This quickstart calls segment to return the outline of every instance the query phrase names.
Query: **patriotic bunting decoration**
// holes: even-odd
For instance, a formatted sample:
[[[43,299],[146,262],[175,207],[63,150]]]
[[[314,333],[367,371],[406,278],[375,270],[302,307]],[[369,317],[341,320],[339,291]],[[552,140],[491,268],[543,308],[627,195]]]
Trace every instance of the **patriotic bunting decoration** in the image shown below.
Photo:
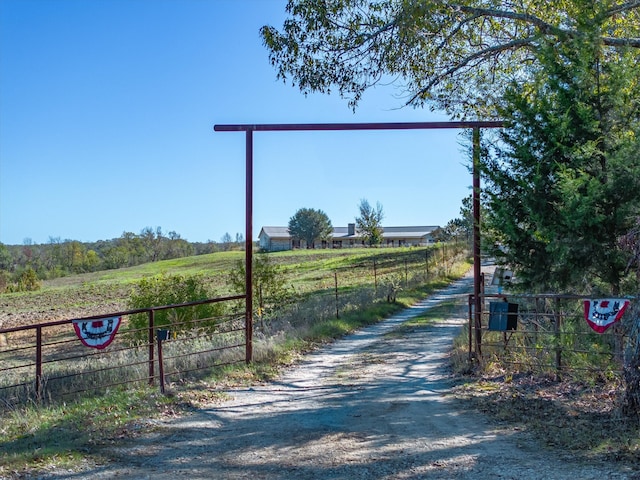
[[[593,330],[599,333],[605,332],[611,325],[620,320],[626,309],[629,304],[629,300],[625,299],[614,299],[597,299],[584,301],[584,312],[586,321]]]
[[[96,320],[73,320],[73,324],[76,334],[83,344],[88,347],[100,349],[105,349],[113,340],[121,323],[121,317],[112,317]]]

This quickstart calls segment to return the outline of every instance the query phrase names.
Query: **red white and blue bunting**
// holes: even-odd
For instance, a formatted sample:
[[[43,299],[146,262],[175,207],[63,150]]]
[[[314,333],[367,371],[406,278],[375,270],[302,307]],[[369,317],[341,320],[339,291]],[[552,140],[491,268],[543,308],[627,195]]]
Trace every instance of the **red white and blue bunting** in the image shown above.
[[[113,317],[96,320],[73,320],[73,324],[76,334],[85,346],[98,349],[104,349],[113,341],[121,322],[121,317]]]
[[[597,299],[584,301],[584,313],[586,321],[593,330],[599,333],[605,332],[611,325],[620,320],[629,304],[629,300],[623,299],[609,298],[611,299]]]

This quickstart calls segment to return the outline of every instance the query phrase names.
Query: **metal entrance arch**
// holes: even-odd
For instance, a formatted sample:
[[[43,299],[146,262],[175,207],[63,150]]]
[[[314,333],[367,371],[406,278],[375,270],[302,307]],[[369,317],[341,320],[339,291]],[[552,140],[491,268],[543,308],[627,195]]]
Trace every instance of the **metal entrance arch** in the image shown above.
[[[472,197],[474,222],[473,233],[474,294],[476,353],[480,355],[482,302],[480,297],[481,289],[480,240],[480,175],[479,171],[480,155],[480,128],[501,128],[505,124],[500,121],[455,121],[451,122],[410,122],[388,123],[320,123],[298,124],[238,124],[214,125],[214,132],[245,132],[246,140],[246,167],[245,178],[246,182],[245,251],[245,283],[246,287],[245,298],[246,306],[245,313],[246,363],[252,362],[253,314],[252,309],[253,295],[252,286],[253,230],[253,132],[304,131],[384,130],[473,129],[473,192]]]

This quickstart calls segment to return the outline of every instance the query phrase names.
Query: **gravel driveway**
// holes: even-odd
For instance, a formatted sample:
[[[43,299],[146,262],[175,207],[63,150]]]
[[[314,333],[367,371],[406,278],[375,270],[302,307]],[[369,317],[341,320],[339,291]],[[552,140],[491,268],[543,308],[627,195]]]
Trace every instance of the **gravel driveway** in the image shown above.
[[[590,479],[633,478],[613,466],[578,463],[560,452],[542,447],[524,432],[495,426],[477,412],[466,411],[450,392],[453,383],[447,365],[447,357],[454,337],[465,322],[463,318],[441,325],[409,329],[391,334],[401,323],[443,300],[456,296],[463,302],[471,288],[472,279],[466,278],[399,315],[352,335],[306,357],[304,361],[283,373],[277,382],[230,391],[231,400],[163,424],[152,434],[136,439],[133,444],[112,449],[113,462],[80,473],[51,475],[47,478],[219,479]]]

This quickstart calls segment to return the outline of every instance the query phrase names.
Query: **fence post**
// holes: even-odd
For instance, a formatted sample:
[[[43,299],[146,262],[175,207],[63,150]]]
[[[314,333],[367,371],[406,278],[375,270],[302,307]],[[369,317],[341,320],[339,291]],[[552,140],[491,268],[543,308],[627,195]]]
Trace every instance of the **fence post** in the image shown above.
[[[152,308],[149,312],[149,326],[148,331],[149,351],[148,355],[149,369],[149,377],[148,379],[149,385],[153,385],[154,381],[154,346],[155,342],[154,333],[154,311]]]
[[[338,271],[334,272],[335,284],[335,289],[336,309],[336,318],[339,319],[339,304],[338,285],[338,277],[337,272]]]
[[[556,306],[554,314],[554,336],[556,345],[555,358],[556,376],[557,382],[561,380],[562,357],[561,336],[561,323],[562,317],[560,309],[560,299],[556,297]]]
[[[476,331],[477,339],[476,346],[477,350],[478,360],[480,363],[482,360],[482,319],[483,309],[485,301],[485,278],[484,273],[480,273],[479,278],[479,292],[480,302],[476,302],[481,305],[480,310],[480,315],[475,316],[478,322]]]
[[[538,336],[540,319],[541,313],[540,311],[542,310],[542,314],[544,314],[544,305],[540,309],[540,298],[536,296],[535,298],[535,302],[534,323],[533,321],[534,327],[534,342],[536,357],[540,357],[538,349]]]
[[[159,367],[159,374],[160,390],[163,395],[165,392],[165,383],[163,357],[162,345],[163,341],[169,339],[169,330],[163,329],[158,329],[157,332],[158,363]]]
[[[42,390],[43,386],[42,377],[42,327],[38,325],[36,328],[36,381],[35,383],[36,397],[39,401],[42,396]]]
[[[404,261],[405,273],[405,288],[408,288],[408,261],[405,257]]]
[[[470,363],[474,357],[472,352],[473,348],[472,340],[473,334],[473,306],[474,302],[472,293],[468,297],[468,359]]]
[[[374,282],[374,287],[377,294],[377,265],[375,257],[373,260]]]
[[[429,271],[429,251],[428,246],[425,250],[425,257],[426,273],[426,277],[428,281]]]

